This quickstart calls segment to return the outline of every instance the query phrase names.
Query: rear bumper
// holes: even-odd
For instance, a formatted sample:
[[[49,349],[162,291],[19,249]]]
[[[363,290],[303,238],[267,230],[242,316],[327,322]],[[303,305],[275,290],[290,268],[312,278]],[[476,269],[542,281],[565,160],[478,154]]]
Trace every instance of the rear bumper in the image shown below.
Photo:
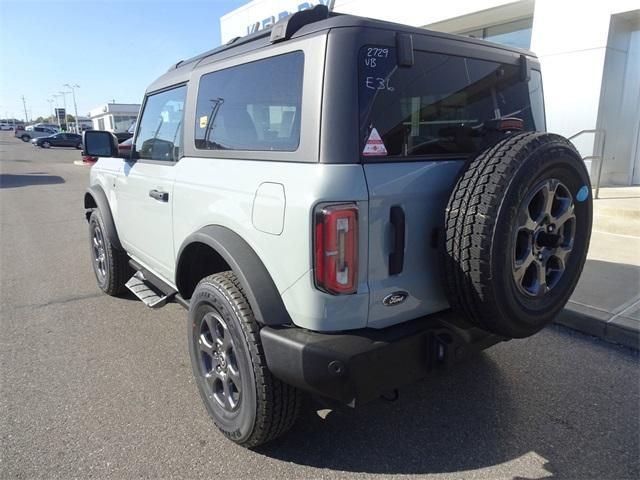
[[[473,354],[500,342],[502,338],[466,324],[451,312],[447,311],[383,329],[364,329],[335,333],[319,333],[298,328],[278,327],[265,327],[261,329],[261,338],[269,369],[277,378],[304,391],[354,406],[370,401],[389,391],[414,382],[424,377],[431,369],[458,363]]]

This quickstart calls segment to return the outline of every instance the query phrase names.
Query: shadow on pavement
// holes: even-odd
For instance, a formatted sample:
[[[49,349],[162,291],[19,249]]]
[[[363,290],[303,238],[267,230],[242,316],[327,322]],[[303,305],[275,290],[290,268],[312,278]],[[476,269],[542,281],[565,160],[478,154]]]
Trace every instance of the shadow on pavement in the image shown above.
[[[323,421],[311,405],[306,406],[296,427],[286,435],[272,444],[256,449],[257,453],[289,462],[331,470],[383,474],[420,474],[461,472],[485,468],[504,469],[505,478],[541,478],[552,474],[554,478],[575,478],[578,471],[593,472],[593,478],[612,477],[607,465],[600,453],[617,445],[631,452],[638,448],[631,429],[623,432],[609,432],[607,436],[601,436],[591,422],[587,406],[591,407],[590,399],[582,394],[583,380],[577,378],[569,386],[556,381],[553,370],[549,372],[549,382],[544,378],[533,378],[525,364],[536,356],[522,343],[516,356],[523,359],[523,365],[500,366],[500,357],[483,353],[450,371],[438,371],[425,380],[400,392],[399,400],[393,403],[377,401],[356,410],[344,412],[330,412]],[[632,474],[637,465],[617,465]],[[519,372],[516,378],[506,378],[514,368]],[[628,411],[629,419],[636,418],[637,412]],[[550,327],[557,331],[564,327]]]
[[[0,188],[15,188],[33,185],[48,185],[65,183],[65,181],[62,177],[55,175],[27,174],[26,175],[20,174],[0,174]]]
[[[326,469],[385,474],[419,474],[468,470],[505,462],[526,452],[513,452],[505,445],[500,445],[498,438],[508,436],[514,412],[508,386],[503,381],[500,369],[487,355],[482,354],[452,372],[438,372],[416,385],[401,390],[399,400],[393,402],[377,401],[352,411],[331,411],[323,421],[311,405],[306,405],[296,428],[278,441],[259,450],[260,453],[287,461]]]

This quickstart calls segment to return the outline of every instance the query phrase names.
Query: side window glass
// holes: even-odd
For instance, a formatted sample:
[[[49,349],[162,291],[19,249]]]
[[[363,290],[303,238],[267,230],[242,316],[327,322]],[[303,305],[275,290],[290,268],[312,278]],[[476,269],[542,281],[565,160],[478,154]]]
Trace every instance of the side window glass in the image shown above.
[[[202,76],[199,85],[196,109],[195,128],[195,145],[198,149],[221,150],[288,151],[295,151],[299,146],[300,133],[304,56],[303,52],[297,51],[213,72]]]
[[[186,91],[186,86],[183,86],[148,96],[141,117],[135,144],[136,159],[142,159],[172,162],[178,160],[182,144],[183,114]]]

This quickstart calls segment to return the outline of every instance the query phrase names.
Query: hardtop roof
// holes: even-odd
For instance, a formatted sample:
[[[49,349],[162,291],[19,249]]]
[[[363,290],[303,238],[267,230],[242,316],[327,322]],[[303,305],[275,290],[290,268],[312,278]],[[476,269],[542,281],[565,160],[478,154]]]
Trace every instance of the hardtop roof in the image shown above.
[[[470,37],[433,31],[428,29],[364,17],[335,13],[330,13],[328,18],[312,22],[303,26],[292,35],[290,39],[294,39],[309,35],[322,33],[332,29],[352,27],[391,30],[399,32],[465,42],[493,49],[498,49],[526,55],[533,58],[537,58],[535,54],[528,50]],[[215,60],[220,60],[257,50],[271,45],[270,35],[274,25],[265,29],[243,37],[236,37],[225,44],[188,59],[172,65],[169,70],[150,85],[146,92],[153,91],[188,80],[189,74],[201,64],[206,59],[207,66]]]

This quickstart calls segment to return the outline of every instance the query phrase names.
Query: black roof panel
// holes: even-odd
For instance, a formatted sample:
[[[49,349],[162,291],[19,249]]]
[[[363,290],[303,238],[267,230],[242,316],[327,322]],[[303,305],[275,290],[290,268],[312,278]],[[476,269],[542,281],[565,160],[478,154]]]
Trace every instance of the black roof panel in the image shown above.
[[[333,29],[350,27],[389,30],[466,42],[477,45],[495,49],[495,48],[535,57],[532,52],[518,48],[469,37],[438,32],[418,27],[412,27],[407,25],[364,17],[335,13],[330,13],[327,19],[317,21],[304,25],[292,35],[292,39],[312,34],[316,34]],[[270,36],[273,26],[249,35],[231,40],[226,44],[175,64],[164,75],[159,78],[150,86],[149,92],[162,87],[167,81],[185,77],[182,81],[186,81],[187,73],[196,68],[203,60],[207,59],[209,64],[217,55],[221,59],[263,48],[271,44]]]

